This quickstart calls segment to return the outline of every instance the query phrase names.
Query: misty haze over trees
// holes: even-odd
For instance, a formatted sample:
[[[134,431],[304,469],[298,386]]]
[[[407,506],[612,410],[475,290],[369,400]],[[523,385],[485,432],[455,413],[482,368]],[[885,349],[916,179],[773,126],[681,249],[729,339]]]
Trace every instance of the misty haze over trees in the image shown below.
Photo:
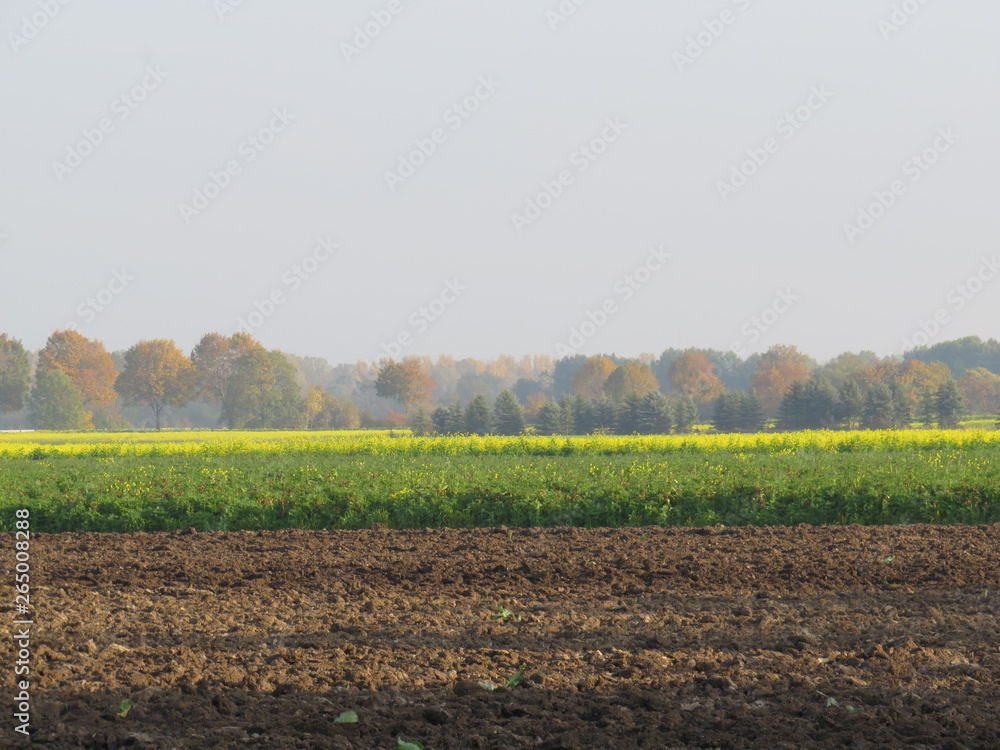
[[[954,427],[968,416],[992,418],[1000,412],[1000,342],[970,337],[911,350],[899,358],[881,358],[872,352],[846,353],[819,364],[793,346],[779,345],[744,359],[731,352],[708,349],[674,349],[633,357],[595,355],[499,357],[493,360],[418,357],[334,365],[318,357],[302,357],[269,350],[247,333],[204,335],[188,356],[169,340],[140,341],[125,351],[108,352],[101,342],[67,329],[53,333],[41,351],[30,352],[8,334],[0,334],[0,429],[120,430],[142,428],[312,429],[411,428],[418,434],[587,434],[591,433],[648,434],[684,433],[707,423],[719,432],[753,432],[769,429],[883,429],[922,426]]]

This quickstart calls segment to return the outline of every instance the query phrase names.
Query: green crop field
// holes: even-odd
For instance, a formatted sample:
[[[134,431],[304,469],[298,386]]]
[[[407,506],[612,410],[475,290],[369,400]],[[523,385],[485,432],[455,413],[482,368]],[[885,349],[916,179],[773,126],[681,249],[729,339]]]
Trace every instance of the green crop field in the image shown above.
[[[362,528],[378,523],[397,528],[566,525],[589,526],[792,524],[992,523],[1000,520],[1000,432],[977,430],[945,431],[922,430],[891,432],[807,432],[752,435],[546,438],[459,437],[419,438],[398,432],[308,433],[163,432],[159,433],[17,433],[0,435],[0,529],[12,530],[15,508],[29,508],[35,532],[80,531],[242,530],[288,528]]]

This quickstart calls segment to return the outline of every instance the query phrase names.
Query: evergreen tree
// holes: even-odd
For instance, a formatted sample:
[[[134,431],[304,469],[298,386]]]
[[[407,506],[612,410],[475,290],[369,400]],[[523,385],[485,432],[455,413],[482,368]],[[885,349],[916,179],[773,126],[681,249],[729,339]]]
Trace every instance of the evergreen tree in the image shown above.
[[[644,397],[636,393],[630,393],[621,402],[619,413],[619,421],[617,430],[618,434],[629,435],[635,434],[639,432],[639,413]]]
[[[565,434],[572,435],[582,435],[591,433],[594,428],[594,412],[592,402],[579,394],[571,398],[564,398],[562,404],[565,417]]]
[[[737,409],[738,415],[738,427],[741,432],[748,432],[753,433],[763,431],[765,424],[765,419],[763,411],[755,392],[752,390],[740,395],[740,401]]]
[[[605,398],[593,403],[593,411],[592,431],[599,431],[602,433],[612,433],[617,430],[619,421],[619,405],[609,398]]]
[[[892,390],[883,383],[877,383],[870,388],[867,395],[863,412],[863,426],[867,429],[891,429],[895,423],[895,405]]]
[[[903,385],[897,382],[893,382],[890,388],[892,399],[893,429],[906,429],[910,427],[913,420],[913,403]]]
[[[669,400],[660,391],[652,391],[643,396],[638,407],[637,418],[637,426],[639,434],[669,434],[672,426],[672,413]]]
[[[724,392],[716,399],[714,416],[712,422],[715,429],[719,432],[727,433],[736,431],[739,427],[739,409],[741,402],[740,394],[733,392]]]
[[[442,435],[447,434],[448,430],[449,417],[450,411],[446,408],[442,406],[437,408],[432,412],[431,417],[433,428],[435,432]]]
[[[479,394],[471,400],[465,414],[465,427],[471,434],[484,435],[490,432],[491,422],[491,415],[488,401],[484,395]]]
[[[838,399],[837,418],[849,429],[857,429],[860,425],[865,409],[865,395],[855,379],[848,378],[838,390]]]
[[[837,420],[836,410],[837,404],[837,391],[827,383],[811,378],[806,384],[803,392],[804,398],[803,405],[803,420],[805,429],[831,429],[836,426]]]
[[[433,431],[434,427],[433,423],[425,407],[421,404],[415,411],[410,421],[410,427],[414,434],[418,436],[424,436],[429,434]]]
[[[958,427],[960,418],[965,408],[964,399],[955,381],[951,379],[939,386],[934,398],[934,407],[939,427],[943,429],[954,429]]]
[[[465,413],[460,402],[456,400],[448,409],[448,416],[446,422],[447,434],[458,434],[466,432],[467,428],[465,417]]]
[[[497,398],[494,405],[494,422],[498,435],[517,435],[523,433],[525,426],[523,408],[509,389],[504,389]]]
[[[778,414],[778,429],[783,430],[798,430],[807,428],[807,416],[808,408],[806,388],[802,382],[795,382],[787,389],[780,403]]]
[[[543,435],[553,435],[566,434],[565,429],[566,417],[564,407],[558,403],[551,401],[546,401],[538,410],[536,425],[537,431]]]
[[[918,422],[925,427],[929,428],[933,426],[937,419],[936,408],[936,392],[928,388],[922,389],[916,406],[915,417]]]
[[[682,434],[690,432],[699,417],[697,407],[692,399],[688,398],[675,399],[674,414],[675,428],[677,432]]]

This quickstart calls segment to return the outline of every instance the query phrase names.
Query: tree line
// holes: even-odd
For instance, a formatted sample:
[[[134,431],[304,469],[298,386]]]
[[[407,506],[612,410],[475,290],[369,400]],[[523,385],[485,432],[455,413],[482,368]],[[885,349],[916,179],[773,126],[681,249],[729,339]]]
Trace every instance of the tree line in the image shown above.
[[[0,412],[26,411],[29,425],[39,429],[129,429],[133,424],[124,418],[119,407],[131,405],[143,408],[157,430],[170,410],[183,408],[195,399],[219,405],[218,424],[233,429],[342,429],[360,425],[356,408],[313,384],[302,389],[292,363],[282,352],[266,350],[256,339],[243,332],[228,336],[216,333],[206,334],[188,356],[169,340],[142,340],[114,358],[98,340],[88,339],[72,329],[54,332],[33,361],[19,340],[0,333]]]
[[[335,365],[316,357],[298,357],[266,348],[249,334],[205,334],[188,355],[171,340],[144,340],[123,351],[108,352],[102,343],[73,331],[56,331],[39,352],[27,352],[19,340],[0,333],[0,424],[48,429],[125,429],[137,426],[226,427],[248,429],[334,429],[411,427],[418,433],[580,434],[591,433],[650,434],[689,431],[694,424],[710,424],[719,432],[750,432],[769,429],[904,427],[914,423],[953,427],[964,415],[996,415],[1000,407],[1000,363],[1000,344],[971,337],[908,353],[902,358],[880,358],[871,352],[844,353],[820,365],[793,346],[778,345],[742,360],[731,352],[695,348],[629,358],[612,355],[513,358],[505,355],[493,360],[415,357]]]

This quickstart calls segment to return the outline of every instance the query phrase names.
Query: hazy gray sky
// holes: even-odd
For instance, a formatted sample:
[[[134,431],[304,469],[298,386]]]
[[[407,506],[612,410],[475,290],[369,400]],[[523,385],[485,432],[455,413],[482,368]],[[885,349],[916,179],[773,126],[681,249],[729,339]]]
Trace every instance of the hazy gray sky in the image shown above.
[[[380,0],[344,3],[248,0],[12,0],[0,12],[0,327],[38,349],[53,330],[72,324],[116,350],[145,338],[172,338],[188,350],[205,331],[235,332],[243,319],[267,346],[341,362],[393,353],[467,356],[615,352],[624,356],[690,345],[760,352],[775,343],[792,343],[821,360],[848,348],[899,354],[904,342],[998,335],[997,200],[1000,163],[999,4],[985,0],[841,0],[835,3],[769,0],[652,3],[633,0]]]

